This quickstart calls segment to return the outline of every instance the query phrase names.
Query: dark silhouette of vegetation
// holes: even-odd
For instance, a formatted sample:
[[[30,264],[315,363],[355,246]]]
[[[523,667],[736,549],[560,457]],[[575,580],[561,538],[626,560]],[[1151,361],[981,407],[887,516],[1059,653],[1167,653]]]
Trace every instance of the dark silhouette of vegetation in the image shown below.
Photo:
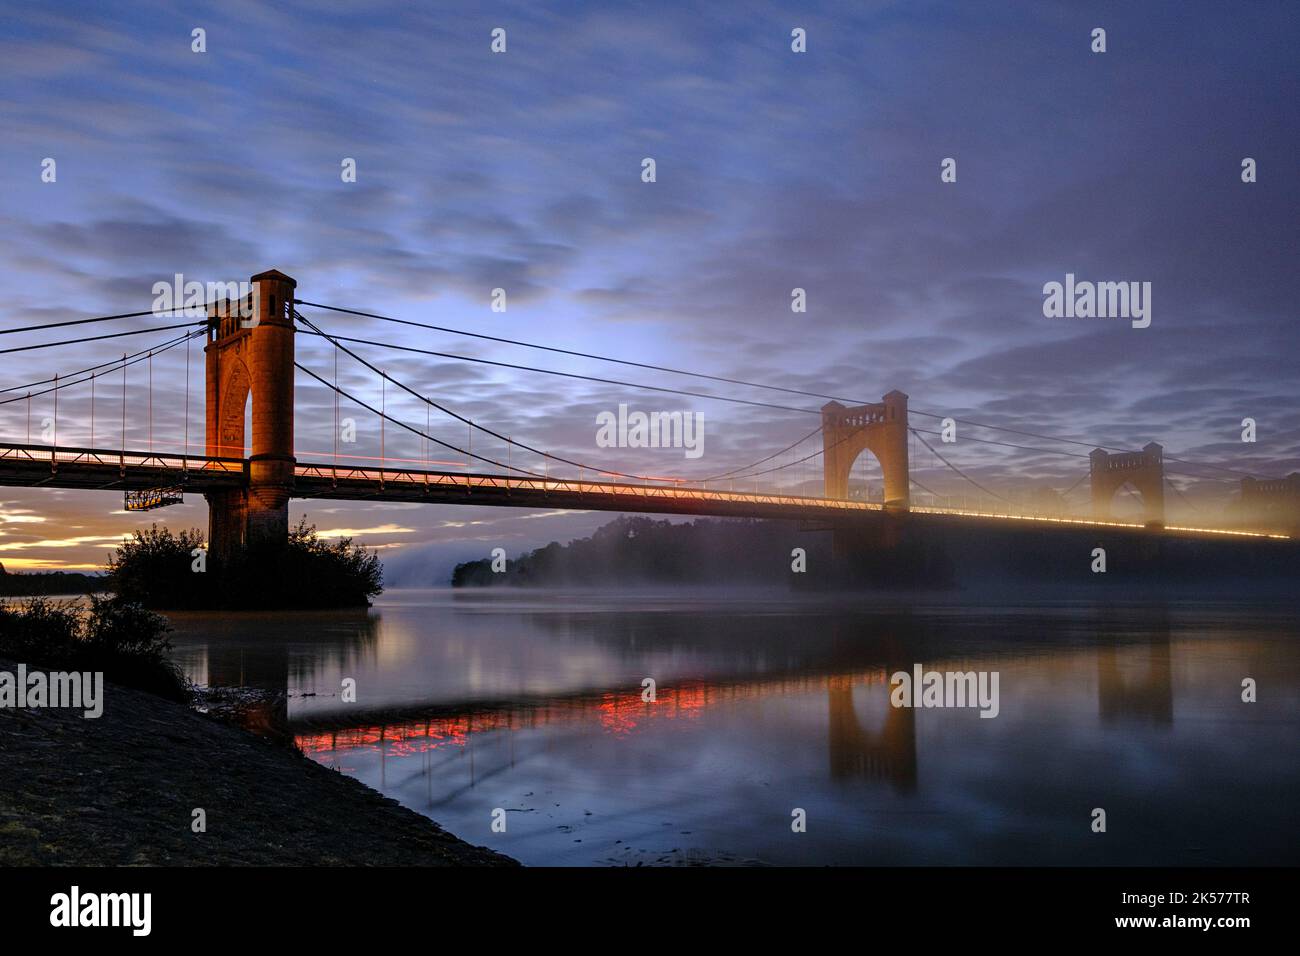
[[[169,627],[163,617],[136,604],[113,597],[93,596],[88,607],[71,602],[54,602],[39,596],[18,604],[0,601],[0,657],[53,670],[102,672],[106,680],[184,702],[189,700],[189,685],[178,667],[170,659]]]
[[[120,546],[108,565],[110,585],[119,597],[153,608],[176,609],[247,609],[365,607],[382,589],[382,569],[377,556],[344,537],[330,544],[320,539],[314,526],[307,525],[304,517],[289,533],[285,547],[250,549],[224,564],[204,552],[204,537],[198,530],[176,532],[155,526],[146,531],[136,530],[134,537]]]
[[[704,584],[797,585],[801,575],[791,575],[791,550],[796,547],[811,549],[818,546],[790,522],[741,519],[702,519],[691,522],[673,522],[642,517],[620,517],[597,530],[593,535],[564,545],[554,542],[508,561],[504,572],[493,572],[491,558],[461,564],[455,567],[451,581],[454,587],[503,585],[518,586],[580,586],[610,584]]]
[[[9,573],[0,562],[0,596],[70,595],[77,594],[88,594],[108,589],[104,577],[71,572],[43,572]]]
[[[110,588],[123,600],[134,601],[150,607],[190,608],[211,606],[209,592],[214,582],[208,575],[194,571],[195,551],[204,549],[204,536],[197,530],[183,530],[176,535],[169,528],[153,525],[147,530],[136,530],[133,539],[123,542],[107,565]]]

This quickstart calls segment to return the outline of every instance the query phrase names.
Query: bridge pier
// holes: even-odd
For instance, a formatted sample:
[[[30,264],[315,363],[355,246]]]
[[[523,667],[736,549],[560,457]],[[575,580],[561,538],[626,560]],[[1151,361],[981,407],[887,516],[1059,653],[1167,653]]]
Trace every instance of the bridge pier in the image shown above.
[[[837,523],[832,529],[830,584],[836,587],[861,588],[939,589],[952,585],[954,570],[940,539],[933,537],[907,512],[885,510],[860,521]]]
[[[209,457],[245,457],[245,411],[251,398],[251,447],[244,489],[209,492],[209,551],[220,560],[246,550],[283,547],[288,537],[288,504],[294,485],[294,345],[293,302],[296,280],[273,269],[251,277],[251,297],[210,305],[208,339],[205,349],[206,375],[206,444]]]

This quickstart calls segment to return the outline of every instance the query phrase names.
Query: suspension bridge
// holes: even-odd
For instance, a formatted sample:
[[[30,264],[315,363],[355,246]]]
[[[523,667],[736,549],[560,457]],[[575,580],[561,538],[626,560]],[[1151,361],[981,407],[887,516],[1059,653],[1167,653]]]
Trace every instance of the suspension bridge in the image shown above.
[[[1271,478],[1169,456],[1154,441],[1137,450],[1096,446],[1083,440],[910,409],[908,396],[897,390],[869,402],[559,348],[302,300],[295,279],[273,270],[251,277],[249,295],[207,304],[203,317],[154,327],[2,348],[2,355],[145,334],[172,333],[169,338],[118,359],[0,390],[0,407],[27,405],[27,430],[23,441],[0,441],[0,485],[33,488],[93,489],[123,493],[127,510],[145,511],[181,502],[185,494],[203,494],[210,506],[209,547],[218,555],[287,536],[290,499],[381,501],[792,519],[832,529],[863,522],[977,522],[984,526],[1104,528],[1147,535],[1287,539],[1300,531],[1300,474]],[[433,396],[387,373],[365,350],[410,354],[818,417],[817,426],[788,445],[740,467],[699,477],[655,476],[546,450],[457,412],[449,395]],[[330,330],[320,315],[345,316],[351,333],[357,324],[384,322],[707,381],[714,392],[641,383],[426,349]],[[1003,433],[1000,438],[974,437],[961,440],[1077,459],[1079,476],[1069,489],[1028,497],[996,492],[951,460],[959,446],[932,440],[943,433],[913,425],[912,416]],[[180,447],[154,449],[153,363],[183,350],[185,355],[184,435]],[[1213,520],[1167,521],[1167,488],[1195,512],[1170,474],[1205,476],[1209,470],[1240,488],[1232,512]],[[300,372],[305,383],[331,396],[335,419],[333,452],[301,452],[295,449],[295,383]],[[377,378],[384,397],[390,387],[424,408],[423,428],[388,412],[386,396],[376,406],[338,384],[340,361]],[[340,407],[343,402],[377,416],[381,431],[381,454],[369,458],[339,453]],[[203,444],[190,448],[191,349],[203,342]],[[921,483],[912,466],[919,454],[974,491],[942,496]],[[69,423],[59,419],[60,394],[74,388],[89,395],[89,415],[75,420],[84,441],[68,442]],[[66,327],[158,315],[151,310],[0,330],[0,335],[41,333]],[[878,462],[883,480],[878,498],[853,485],[852,470],[866,451]],[[387,457],[385,437],[391,427],[421,439],[422,459]],[[294,345],[302,335],[325,345],[333,352],[333,373],[302,362]],[[128,403],[128,373],[147,375],[146,441],[138,442],[140,401]],[[1112,501],[1121,489],[1142,504],[1137,520],[1112,517]],[[782,400],[763,401],[715,392],[719,385],[784,393]],[[464,445],[435,436],[432,416],[466,429]],[[459,458],[450,468],[429,458],[434,445]],[[1068,496],[1087,481],[1090,495],[1085,505],[1070,504]],[[788,405],[789,395],[825,401],[817,408]],[[41,435],[32,441],[32,400],[38,402]],[[476,433],[506,454],[473,449]],[[111,388],[113,408],[97,396]],[[169,394],[159,400],[179,405],[180,396]],[[11,376],[19,364],[11,358],[4,366]]]

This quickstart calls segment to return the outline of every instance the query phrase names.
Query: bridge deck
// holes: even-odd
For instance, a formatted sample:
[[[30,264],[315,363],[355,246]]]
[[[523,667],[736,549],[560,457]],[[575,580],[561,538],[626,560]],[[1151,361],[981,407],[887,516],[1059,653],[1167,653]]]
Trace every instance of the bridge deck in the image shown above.
[[[198,492],[242,487],[246,482],[247,462],[237,458],[210,458],[200,455],[179,455],[136,451],[54,447],[45,445],[0,445],[0,486],[64,488],[117,491],[176,485]]]
[[[888,511],[881,503],[670,484],[637,484],[581,479],[547,478],[406,469],[371,468],[305,462],[296,464],[294,498],[307,499],[412,502],[509,507],[789,519],[833,523],[881,520]],[[246,459],[131,451],[53,447],[42,445],[0,445],[0,485],[105,490],[176,487],[193,494],[245,486],[249,465]],[[932,520],[1011,522],[1050,528],[1091,526],[1170,535],[1225,536],[1289,539],[1287,535],[1253,531],[1176,527],[1150,529],[1136,523],[912,506],[907,514]]]

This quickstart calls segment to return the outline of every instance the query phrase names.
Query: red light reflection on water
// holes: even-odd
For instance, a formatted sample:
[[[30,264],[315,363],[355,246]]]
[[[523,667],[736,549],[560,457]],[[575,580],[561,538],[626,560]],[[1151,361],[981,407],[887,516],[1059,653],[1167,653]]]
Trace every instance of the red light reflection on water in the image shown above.
[[[640,689],[619,693],[605,692],[510,709],[482,710],[467,714],[414,719],[295,735],[294,741],[304,754],[315,757],[332,753],[366,751],[397,757],[416,755],[451,747],[464,748],[473,734],[504,730],[530,729],[558,723],[593,720],[614,737],[627,737],[655,721],[694,720],[712,706],[774,693],[800,692],[859,684],[885,683],[888,677],[883,670],[846,675],[782,678],[725,684],[695,681],[656,690],[655,701],[644,700]]]

